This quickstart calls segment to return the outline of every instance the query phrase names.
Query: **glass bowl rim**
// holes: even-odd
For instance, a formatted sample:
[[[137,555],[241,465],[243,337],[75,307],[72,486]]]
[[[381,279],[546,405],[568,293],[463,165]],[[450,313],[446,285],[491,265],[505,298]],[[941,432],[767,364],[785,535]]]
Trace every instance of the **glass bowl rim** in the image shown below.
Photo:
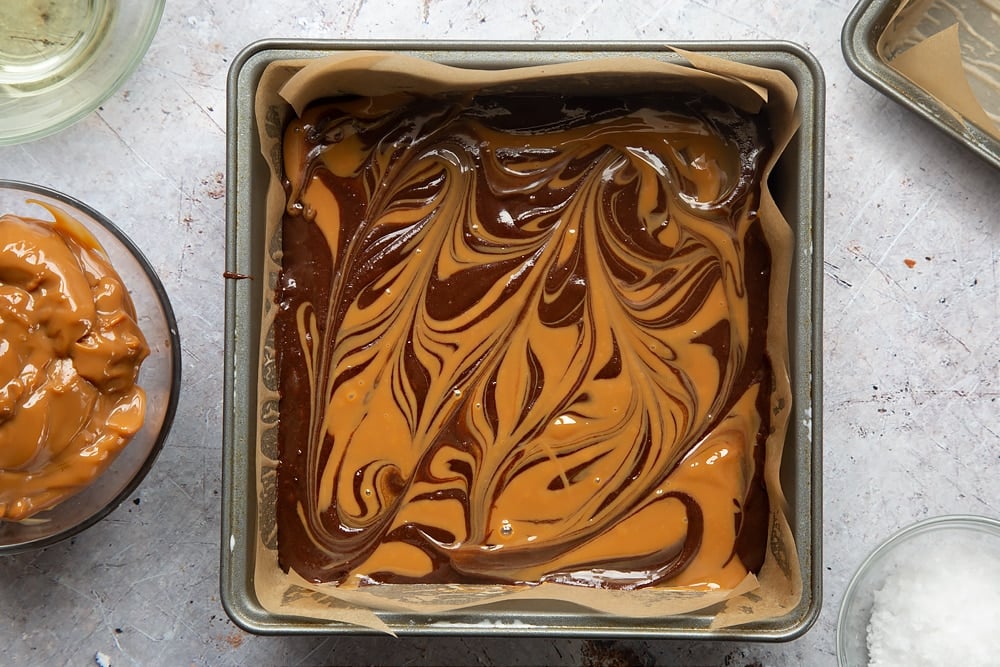
[[[180,339],[175,314],[165,288],[152,265],[130,237],[107,217],[89,205],[71,196],[45,186],[21,181],[0,178],[0,189],[17,190],[47,197],[73,207],[86,215],[110,233],[134,258],[142,269],[156,295],[165,318],[170,342],[171,385],[162,424],[149,453],[120,492],[95,513],[80,522],[48,536],[29,541],[0,546],[0,556],[11,555],[50,546],[76,535],[99,522],[118,507],[143,481],[158,457],[171,430],[179,400],[182,372]]]
[[[962,529],[983,528],[1000,540],[1000,520],[982,515],[958,513],[941,515],[922,519],[897,530],[871,551],[854,572],[845,590],[838,613],[836,627],[836,648],[838,664],[844,666],[844,627],[848,620],[849,608],[857,595],[861,581],[877,562],[900,545],[919,535],[943,529],[954,528]]]
[[[55,121],[35,129],[23,130],[8,134],[0,134],[0,146],[20,144],[48,137],[74,125],[97,109],[124,85],[144,59],[158,31],[166,5],[166,0],[146,0],[150,6],[149,19],[142,29],[136,33],[128,59],[122,63],[115,75],[99,93],[90,97],[86,103],[81,103],[74,113],[57,116]]]

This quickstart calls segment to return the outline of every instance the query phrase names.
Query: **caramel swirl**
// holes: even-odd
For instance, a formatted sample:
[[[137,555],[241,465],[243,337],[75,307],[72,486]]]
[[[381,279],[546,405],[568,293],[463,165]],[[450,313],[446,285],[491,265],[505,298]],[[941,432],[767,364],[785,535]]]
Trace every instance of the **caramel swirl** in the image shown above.
[[[146,342],[136,323],[133,305],[126,289],[98,243],[81,224],[57,208],[42,204],[56,218],[54,223],[8,215],[0,216],[0,520],[20,521],[56,505],[94,481],[141,427],[145,410],[145,393],[135,383],[140,363],[149,354]]]
[[[666,585],[733,586],[762,563],[769,503],[761,479],[773,372],[766,346],[770,254],[756,213],[766,141],[761,122],[708,97],[559,98],[513,95],[459,100],[394,97],[337,100],[312,106],[286,130],[283,150],[288,192],[275,336],[280,382],[278,538],[281,564],[316,582],[556,582],[618,588]]]

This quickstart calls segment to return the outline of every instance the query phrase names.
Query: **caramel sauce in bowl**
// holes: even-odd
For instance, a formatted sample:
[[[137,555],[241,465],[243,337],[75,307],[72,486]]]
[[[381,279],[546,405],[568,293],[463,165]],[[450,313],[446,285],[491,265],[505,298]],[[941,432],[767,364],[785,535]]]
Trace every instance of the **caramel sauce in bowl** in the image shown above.
[[[107,218],[85,204],[41,186],[0,180],[0,324],[3,333],[0,352],[0,554],[9,554],[48,545],[75,534],[102,519],[135,490],[153,464],[169,432],[179,395],[180,351],[176,322],[167,294],[154,269],[131,240]]]

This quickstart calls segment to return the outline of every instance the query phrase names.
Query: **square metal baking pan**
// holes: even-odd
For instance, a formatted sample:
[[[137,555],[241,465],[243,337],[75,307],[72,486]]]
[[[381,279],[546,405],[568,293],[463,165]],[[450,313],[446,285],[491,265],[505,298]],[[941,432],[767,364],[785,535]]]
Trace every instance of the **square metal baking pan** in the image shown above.
[[[721,639],[785,641],[803,634],[817,618],[821,602],[821,439],[822,427],[821,362],[824,81],[821,67],[809,53],[795,44],[781,42],[711,43],[677,43],[676,47],[782,71],[794,81],[799,91],[797,110],[802,124],[772,175],[771,189],[796,235],[789,301],[791,379],[795,402],[781,471],[805,587],[799,605],[782,617],[725,629],[710,629],[711,615],[703,613],[650,619],[611,617],[560,606],[549,609],[491,606],[488,614],[470,611],[432,616],[381,612],[380,618],[398,635],[496,635]],[[260,154],[253,101],[262,72],[273,61],[317,57],[350,50],[370,49],[423,57],[454,66],[491,69],[630,55],[681,63],[682,59],[661,43],[427,42],[343,42],[261,41],[246,48],[232,64],[228,83],[227,272],[254,277],[263,276],[265,195],[270,174]],[[260,285],[254,279],[229,279],[226,285],[224,394],[221,595],[225,609],[235,623],[250,632],[266,634],[373,633],[353,626],[272,615],[258,604],[253,585],[256,503],[255,465],[258,352],[262,306]]]
[[[972,125],[961,123],[931,95],[895,70],[879,55],[876,44],[902,0],[861,0],[850,13],[843,28],[841,42],[843,53],[848,65],[857,76],[876,89],[905,107],[913,111],[996,167],[1000,167],[1000,141]],[[1000,42],[1000,23],[994,22],[992,27],[995,40]],[[956,0],[956,5],[959,9],[970,0]],[[989,24],[977,27],[989,31]]]

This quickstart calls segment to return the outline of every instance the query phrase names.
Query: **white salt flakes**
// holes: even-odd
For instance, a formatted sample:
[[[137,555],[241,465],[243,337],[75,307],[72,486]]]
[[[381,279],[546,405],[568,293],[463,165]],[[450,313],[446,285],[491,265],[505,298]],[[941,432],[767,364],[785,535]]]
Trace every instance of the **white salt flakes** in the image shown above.
[[[883,587],[876,591],[867,636],[870,665],[877,667],[900,665],[910,667],[950,665],[976,666],[1000,664],[1000,555],[984,552],[982,543],[949,542],[915,555],[914,561],[888,576]]]

